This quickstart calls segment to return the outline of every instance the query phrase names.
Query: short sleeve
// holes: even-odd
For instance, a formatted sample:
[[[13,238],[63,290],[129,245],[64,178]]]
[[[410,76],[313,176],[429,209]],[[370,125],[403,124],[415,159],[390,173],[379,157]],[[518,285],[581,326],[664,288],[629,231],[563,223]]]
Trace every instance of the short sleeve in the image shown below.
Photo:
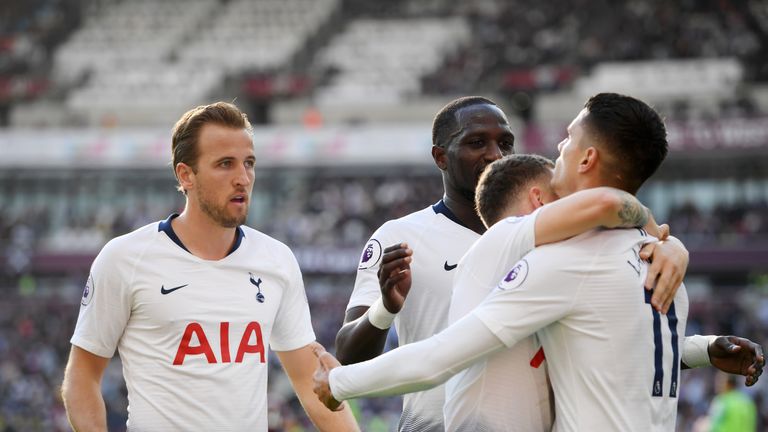
[[[270,347],[275,351],[289,351],[303,347],[315,340],[315,336],[312,326],[309,307],[302,276],[297,260],[291,251],[287,249],[286,259],[286,284],[284,294],[280,304],[270,338]]]
[[[489,296],[472,312],[498,337],[509,347],[546,326],[566,316],[572,308],[578,295],[580,282],[573,277],[566,277],[558,268],[556,254],[545,255],[541,251],[548,248],[541,248],[531,252],[509,269]]]
[[[131,294],[129,289],[130,263],[125,255],[114,242],[110,242],[103,248],[94,261],[82,294],[79,314],[74,333],[70,341],[72,344],[101,357],[109,358],[113,356],[130,317],[132,306]]]
[[[482,302],[498,284],[499,278],[527,253],[535,248],[535,223],[539,210],[529,215],[520,217],[508,217],[495,224],[473,244],[460,261],[457,273],[454,280],[453,291],[449,316],[449,322],[454,322],[463,317]]]
[[[381,292],[378,279],[378,272],[381,262],[384,249],[405,240],[402,235],[398,235],[397,230],[397,225],[392,222],[387,222],[378,229],[374,233],[363,248],[360,257],[354,288],[347,306],[347,310],[359,306],[364,306],[369,307],[381,296]]]

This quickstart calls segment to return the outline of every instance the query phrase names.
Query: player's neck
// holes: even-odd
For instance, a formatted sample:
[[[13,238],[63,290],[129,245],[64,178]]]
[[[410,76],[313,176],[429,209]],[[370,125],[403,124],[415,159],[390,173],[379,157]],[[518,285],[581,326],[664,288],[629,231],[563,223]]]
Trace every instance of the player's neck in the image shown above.
[[[227,228],[217,224],[201,212],[190,211],[189,207],[184,210],[177,218],[172,219],[172,228],[183,244],[192,254],[200,258],[208,260],[217,260],[225,258],[231,250],[236,237],[236,228]]]
[[[451,211],[466,227],[479,234],[482,234],[487,230],[477,214],[474,207],[474,202],[471,201],[459,194],[446,191],[446,195],[442,198],[446,205]]]

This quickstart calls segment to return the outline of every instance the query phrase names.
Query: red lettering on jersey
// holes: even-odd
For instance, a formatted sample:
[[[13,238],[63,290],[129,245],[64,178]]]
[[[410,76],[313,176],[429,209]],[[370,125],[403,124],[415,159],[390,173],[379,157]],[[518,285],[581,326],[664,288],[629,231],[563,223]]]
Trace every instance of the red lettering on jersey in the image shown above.
[[[230,356],[229,341],[229,322],[222,322],[220,326],[220,339],[222,362],[227,363],[231,362]]]
[[[235,362],[242,362],[245,353],[259,353],[261,363],[265,363],[265,355],[262,334],[260,326],[258,322],[250,322],[247,326],[243,334],[237,353]],[[254,345],[248,344],[252,334],[255,334],[256,344]]]
[[[208,363],[216,363],[216,359],[200,324],[195,322],[193,322],[187,325],[176,354],[173,365],[182,365],[186,355],[194,355],[205,354]],[[193,333],[196,334],[197,338],[200,343],[198,346],[190,346],[191,337]]]

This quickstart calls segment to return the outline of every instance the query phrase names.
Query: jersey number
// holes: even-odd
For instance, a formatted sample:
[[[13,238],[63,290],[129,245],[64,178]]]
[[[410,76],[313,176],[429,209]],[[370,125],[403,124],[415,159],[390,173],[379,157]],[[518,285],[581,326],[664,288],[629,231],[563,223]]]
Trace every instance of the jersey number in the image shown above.
[[[653,317],[654,351],[654,377],[652,385],[652,397],[663,397],[662,386],[664,373],[663,368],[663,348],[662,343],[661,320],[660,313],[651,306]],[[669,330],[670,328],[672,351],[673,355],[671,373],[671,382],[669,396],[675,398],[677,394],[679,363],[680,359],[679,354],[677,326],[678,320],[673,301],[667,314]],[[645,303],[650,304],[653,291],[645,290]]]

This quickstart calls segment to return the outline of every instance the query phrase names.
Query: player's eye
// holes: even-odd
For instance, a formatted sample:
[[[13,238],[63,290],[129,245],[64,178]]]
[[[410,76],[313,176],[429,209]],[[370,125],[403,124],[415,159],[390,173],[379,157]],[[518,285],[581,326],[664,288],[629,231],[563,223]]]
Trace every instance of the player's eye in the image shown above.
[[[251,160],[246,160],[245,163],[244,163],[247,168],[254,168],[255,164],[255,161]]]

